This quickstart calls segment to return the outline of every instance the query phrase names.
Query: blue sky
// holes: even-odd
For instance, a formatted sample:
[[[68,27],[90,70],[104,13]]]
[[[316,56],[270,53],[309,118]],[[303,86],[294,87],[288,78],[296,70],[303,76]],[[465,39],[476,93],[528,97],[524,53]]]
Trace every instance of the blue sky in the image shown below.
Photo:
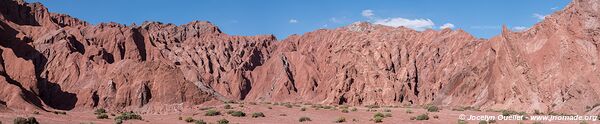
[[[488,38],[500,34],[503,23],[514,30],[525,29],[540,21],[543,16],[560,10],[568,4],[571,0],[301,0],[184,0],[54,0],[26,0],[30,2],[41,2],[52,12],[67,14],[95,24],[102,22],[115,22],[129,25],[133,23],[140,24],[145,21],[158,21],[166,23],[183,24],[196,20],[209,21],[218,26],[227,34],[240,35],[274,34],[280,40],[292,34],[301,34],[322,28],[334,28],[347,25],[359,21],[365,21],[392,26],[405,26],[420,30],[428,28],[439,29],[443,26],[456,29],[460,28],[480,38]]]

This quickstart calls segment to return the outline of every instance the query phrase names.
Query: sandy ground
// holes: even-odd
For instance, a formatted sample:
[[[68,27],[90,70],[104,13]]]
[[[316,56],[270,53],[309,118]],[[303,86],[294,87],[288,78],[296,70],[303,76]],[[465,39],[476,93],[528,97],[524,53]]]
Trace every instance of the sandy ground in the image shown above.
[[[369,108],[361,107],[356,107],[358,111],[351,111],[348,113],[341,112],[342,109],[332,110],[334,109],[316,109],[311,107],[311,105],[302,105],[289,108],[280,105],[266,104],[244,104],[240,107],[241,104],[230,104],[234,109],[224,109],[223,105],[216,105],[214,109],[221,111],[222,114],[218,116],[204,116],[206,110],[197,109],[184,112],[169,114],[142,114],[143,120],[130,120],[124,121],[124,124],[142,123],[159,124],[185,124],[186,122],[178,118],[184,118],[191,117],[195,119],[201,119],[208,123],[215,123],[221,119],[225,119],[229,120],[230,124],[271,124],[310,123],[333,123],[338,117],[344,117],[347,121],[343,123],[361,124],[374,122],[370,121],[375,113],[391,113],[392,117],[384,118],[382,124],[412,123],[417,124],[457,124],[461,114],[468,115],[488,115],[497,116],[502,113],[496,112],[468,111],[454,111],[447,109],[443,109],[438,112],[427,112],[427,110],[419,107],[395,108],[376,108],[377,111],[367,111]],[[97,119],[92,110],[88,112],[69,112],[65,115],[43,112],[38,114],[28,113],[0,113],[0,121],[5,124],[12,123],[13,119],[17,117],[35,117],[41,124],[79,124],[83,123],[87,124],[91,123],[100,124],[113,124],[115,116],[109,116],[110,119]],[[246,113],[246,117],[234,117],[225,113],[229,110],[240,110]],[[534,121],[527,120],[525,121],[495,121],[499,124],[519,124],[517,123],[529,124],[534,123]],[[579,121],[540,121],[545,124],[552,124],[556,123],[565,124],[579,124]],[[424,113],[428,113],[430,120],[411,120],[410,118]],[[266,117],[260,118],[251,118],[253,112],[263,112]],[[299,117],[308,117],[313,121],[305,122],[299,122]],[[480,121],[466,121],[470,124],[478,124]],[[306,108],[306,111],[301,111],[302,106]],[[589,124],[600,123],[588,121]],[[407,109],[413,113],[406,113]],[[383,112],[387,109],[392,112]],[[439,116],[435,119],[433,116]],[[284,114],[287,116],[280,116]]]

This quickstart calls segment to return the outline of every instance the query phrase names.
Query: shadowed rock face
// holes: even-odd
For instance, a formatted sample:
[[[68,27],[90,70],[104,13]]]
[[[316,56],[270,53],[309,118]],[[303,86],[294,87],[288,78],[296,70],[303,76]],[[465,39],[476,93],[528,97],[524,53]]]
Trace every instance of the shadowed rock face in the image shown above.
[[[123,110],[139,110],[153,112],[171,111],[203,103],[210,100],[232,100],[364,105],[433,104],[445,106],[470,106],[488,109],[510,109],[531,111],[538,110],[543,112],[556,111],[572,113],[598,113],[599,89],[600,75],[596,68],[599,58],[598,45],[600,41],[599,0],[575,0],[563,10],[555,13],[525,32],[512,32],[505,28],[502,34],[488,40],[478,39],[463,31],[446,29],[440,31],[428,30],[420,32],[402,27],[395,28],[361,22],[335,29],[319,30],[277,41],[273,35],[255,36],[231,36],[221,32],[219,28],[207,22],[193,22],[179,26],[152,22],[129,26],[113,23],[104,23],[92,25],[66,15],[50,13],[39,3],[28,4],[22,1],[0,0],[0,80],[0,111],[5,107],[11,110],[53,109],[68,110],[85,110],[98,107]]]

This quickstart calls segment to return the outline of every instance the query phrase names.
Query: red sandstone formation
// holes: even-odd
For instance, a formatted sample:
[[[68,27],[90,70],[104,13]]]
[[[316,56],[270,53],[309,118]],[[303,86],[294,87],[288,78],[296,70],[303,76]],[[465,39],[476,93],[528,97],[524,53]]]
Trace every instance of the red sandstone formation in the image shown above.
[[[527,31],[515,32],[504,29],[502,34],[488,40],[476,38],[461,30],[427,30],[421,32],[402,27],[395,28],[362,22],[331,30],[319,30],[300,35],[295,35],[278,42],[274,36],[231,36],[221,32],[219,28],[207,22],[193,22],[179,26],[154,22],[128,26],[114,23],[104,23],[92,25],[66,15],[51,13],[39,3],[28,4],[22,1],[0,0],[0,87],[0,111],[38,110],[87,110],[95,108],[103,108],[154,112],[175,111],[211,100],[230,100],[321,103],[362,105],[435,104],[443,106],[468,106],[492,109],[509,109],[550,111],[599,113],[600,107],[594,106],[599,103],[600,74],[596,68],[599,59],[598,44],[600,40],[600,0],[575,0],[563,10],[553,14]]]

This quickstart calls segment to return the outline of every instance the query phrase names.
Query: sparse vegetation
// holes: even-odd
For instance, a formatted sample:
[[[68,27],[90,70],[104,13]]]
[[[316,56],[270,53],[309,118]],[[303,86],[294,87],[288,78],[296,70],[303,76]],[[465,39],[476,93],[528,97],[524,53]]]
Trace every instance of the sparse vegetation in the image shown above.
[[[233,107],[231,105],[227,104],[226,105],[225,104],[223,108],[226,109],[233,109]]]
[[[346,119],[344,117],[340,117],[338,118],[333,122],[337,123],[341,123],[346,122]]]
[[[35,115],[41,114],[37,111],[34,111],[33,114],[37,114]],[[0,124],[1,124],[1,123],[0,122]]]
[[[464,120],[458,120],[457,124],[468,124],[468,122]]]
[[[384,109],[384,112],[391,112],[391,110],[389,109]]]
[[[379,116],[375,116],[377,117],[374,117],[373,121],[376,123],[382,123],[383,121],[383,117]]]
[[[94,114],[99,115],[100,114],[107,113],[107,111],[103,108],[99,108],[95,110]]]
[[[230,115],[236,111],[233,110],[230,110],[226,111],[226,113]]]
[[[352,108],[351,111],[357,111],[359,109],[355,108]]]
[[[229,124],[229,121],[226,119],[221,119],[216,122],[219,124]]]
[[[279,116],[287,116],[287,114],[279,114]]]
[[[105,113],[100,113],[102,114],[97,114],[96,118],[99,119],[107,119],[110,117]]]
[[[543,113],[536,109],[536,111],[535,109],[533,114],[536,115],[543,115]]]
[[[208,110],[207,112],[206,110],[205,116],[215,116],[220,115],[220,112],[215,110]]]
[[[482,120],[478,123],[481,124],[488,124],[488,122],[484,120]]]
[[[270,107],[269,105],[268,109],[272,109],[271,105]]]
[[[188,123],[190,123],[195,121],[196,120],[191,117],[187,117],[184,121]]]
[[[375,117],[380,117],[384,118],[386,116],[382,113],[377,113],[372,117],[377,118]]]
[[[225,104],[235,104],[236,102],[232,100],[228,100],[230,101],[224,101]]]
[[[59,114],[66,115],[66,112],[62,111],[53,111],[54,114]]]
[[[433,118],[435,119],[439,119],[439,116],[438,115],[434,115]]]
[[[510,110],[502,110],[499,112],[501,112],[503,116],[518,115],[524,115],[527,113],[523,112],[518,112]]]
[[[115,124],[122,124],[123,122],[123,120],[121,119],[115,119]]]
[[[142,116],[139,115],[135,113],[131,112],[127,112],[123,113],[120,113],[122,114],[116,117],[115,116],[115,120],[122,120],[122,121],[135,119],[138,120],[142,120]]]
[[[429,118],[428,114],[423,114],[416,116],[416,118],[414,119],[419,120],[429,120]]]
[[[204,108],[201,108],[199,109],[203,111],[213,109],[215,107],[202,107]]]
[[[533,124],[544,124],[542,122],[536,121],[536,122],[531,123]]]
[[[344,109],[340,111],[343,113],[349,113],[348,109]]]
[[[436,106],[432,105],[427,105],[426,108],[428,112],[438,112],[439,110],[440,109]]]
[[[578,124],[589,124],[585,121],[582,121]]]
[[[305,109],[304,107],[299,110],[301,111],[306,111],[306,107]]]
[[[292,108],[293,106],[290,104],[285,104],[284,106],[288,108]]]
[[[195,120],[194,123],[195,124],[207,124],[204,120],[200,119],[199,120]]]
[[[39,124],[39,123],[35,117],[30,117],[26,118],[22,117],[18,117],[14,119],[14,124]]]
[[[256,112],[252,114],[253,119],[254,118],[265,117],[265,115],[261,112]]]
[[[407,109],[405,112],[409,114],[412,114],[414,112],[410,109]]]
[[[308,117],[300,117],[299,119],[299,123],[300,122],[313,121]]]
[[[239,117],[245,117],[246,115],[244,112],[240,111],[235,111],[229,115],[232,115],[230,116]]]
[[[323,106],[323,109],[332,109],[334,107],[330,106]]]

